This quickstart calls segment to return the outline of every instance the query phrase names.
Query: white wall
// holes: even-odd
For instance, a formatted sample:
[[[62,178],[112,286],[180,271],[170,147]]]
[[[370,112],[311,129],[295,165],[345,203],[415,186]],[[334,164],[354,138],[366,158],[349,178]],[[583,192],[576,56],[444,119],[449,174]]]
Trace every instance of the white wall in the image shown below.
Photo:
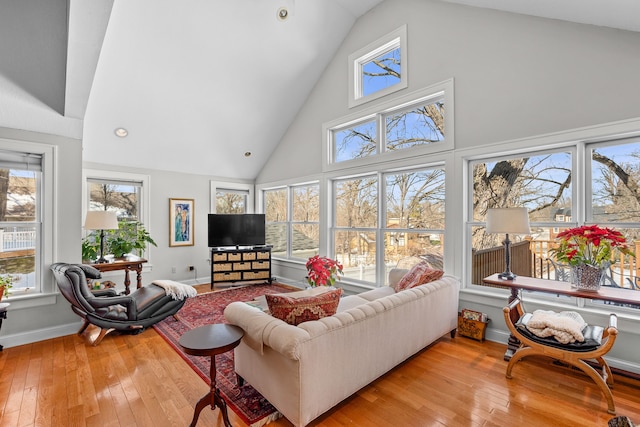
[[[79,139],[82,135],[82,124],[81,120],[64,117],[67,38],[67,0],[32,0],[2,2],[0,20],[0,126],[66,136]]]
[[[347,100],[348,78],[348,55],[404,24],[408,26],[408,88],[378,100],[382,102],[451,78],[455,78],[455,97],[456,147],[464,148],[636,117],[640,117],[640,73],[640,33],[631,32],[533,17],[425,0],[387,0],[359,19],[319,81],[280,144],[256,180],[258,184],[314,174],[321,171],[322,124],[366,108],[369,104],[349,109]]]
[[[192,284],[210,280],[209,254],[207,244],[207,216],[210,211],[210,181],[229,181],[221,177],[170,172],[151,169],[128,168],[85,162],[84,167],[91,169],[126,172],[146,175],[150,177],[150,188],[145,190],[150,191],[150,223],[146,227],[158,247],[151,246],[144,256],[150,261],[143,274],[143,283],[149,283],[155,279],[169,279]],[[194,231],[194,246],[169,247],[169,198],[194,199],[195,214]],[[119,272],[114,274],[115,279],[109,279],[118,282],[123,282]],[[197,270],[193,272],[188,271],[188,265],[193,265]],[[234,181],[243,184],[253,184],[248,182]],[[176,273],[172,273],[172,267],[176,267]]]

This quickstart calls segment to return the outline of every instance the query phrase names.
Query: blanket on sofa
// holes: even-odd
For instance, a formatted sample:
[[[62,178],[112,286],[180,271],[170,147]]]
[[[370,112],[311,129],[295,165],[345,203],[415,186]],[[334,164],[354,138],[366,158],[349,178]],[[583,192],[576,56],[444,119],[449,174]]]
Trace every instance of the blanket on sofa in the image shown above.
[[[553,336],[558,341],[563,344],[578,342],[584,342],[584,337],[582,331],[587,325],[587,324],[578,312],[570,311],[556,312],[543,310],[535,310],[526,325],[527,329],[537,336],[544,338]]]

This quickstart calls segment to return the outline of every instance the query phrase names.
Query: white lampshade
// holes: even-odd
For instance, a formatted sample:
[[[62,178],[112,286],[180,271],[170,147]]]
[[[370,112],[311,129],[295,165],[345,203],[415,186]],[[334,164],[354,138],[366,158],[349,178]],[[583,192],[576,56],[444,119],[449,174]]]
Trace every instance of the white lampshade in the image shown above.
[[[488,208],[486,220],[486,233],[530,234],[530,227],[529,223],[528,212],[526,208],[494,208],[489,210]]]
[[[118,225],[117,214],[111,211],[88,211],[86,215],[84,228],[87,230],[111,230],[118,229]]]

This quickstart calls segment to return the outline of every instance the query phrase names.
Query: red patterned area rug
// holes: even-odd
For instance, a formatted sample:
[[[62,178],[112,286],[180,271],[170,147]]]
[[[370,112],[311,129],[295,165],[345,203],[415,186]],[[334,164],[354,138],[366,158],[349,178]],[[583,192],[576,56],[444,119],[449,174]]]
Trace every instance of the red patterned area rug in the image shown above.
[[[178,313],[179,322],[171,316],[153,326],[159,334],[170,344],[206,383],[210,384],[209,372],[210,368],[210,358],[185,354],[179,344],[179,338],[186,332],[196,327],[214,323],[227,323],[223,314],[224,308],[230,303],[236,301],[249,301],[260,295],[287,292],[292,292],[294,288],[278,284],[259,284],[202,294],[188,299],[183,307]],[[247,424],[254,427],[258,427],[278,418],[280,415],[272,405],[249,384],[245,383],[242,387],[237,387],[234,369],[233,350],[216,356],[217,384],[228,406]]]

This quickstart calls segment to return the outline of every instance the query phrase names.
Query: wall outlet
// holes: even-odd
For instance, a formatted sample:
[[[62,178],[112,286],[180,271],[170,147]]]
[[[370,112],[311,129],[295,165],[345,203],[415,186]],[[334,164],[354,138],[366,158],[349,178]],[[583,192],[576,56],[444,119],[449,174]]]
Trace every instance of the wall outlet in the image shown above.
[[[194,271],[195,267],[193,265],[189,265],[191,266],[188,266],[188,270],[190,271]]]
[[[176,267],[175,266],[171,268],[171,272],[173,273],[176,273]]]

